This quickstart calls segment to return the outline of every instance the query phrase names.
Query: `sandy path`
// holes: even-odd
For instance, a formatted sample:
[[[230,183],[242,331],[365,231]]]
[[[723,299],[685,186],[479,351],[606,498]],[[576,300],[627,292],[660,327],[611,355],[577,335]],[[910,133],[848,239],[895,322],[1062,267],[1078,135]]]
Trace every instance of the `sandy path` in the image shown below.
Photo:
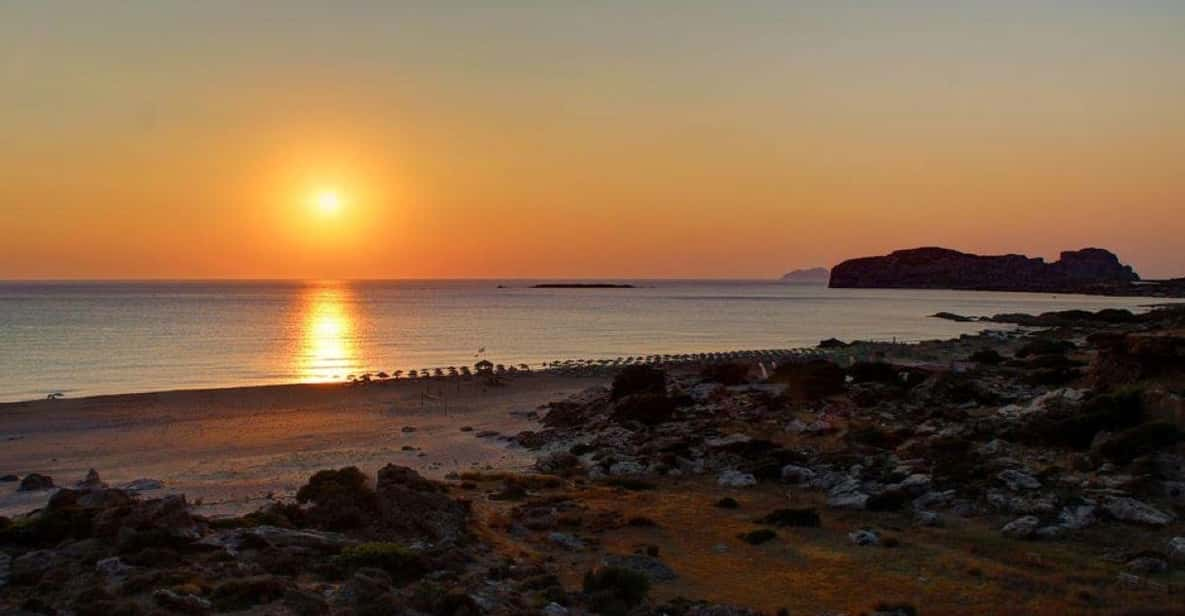
[[[0,475],[36,472],[51,475],[58,486],[71,486],[93,467],[112,485],[140,478],[162,479],[170,492],[183,492],[209,515],[254,509],[271,494],[289,497],[316,470],[355,464],[371,475],[389,461],[410,466],[431,477],[488,464],[501,468],[520,468],[532,462],[533,456],[496,438],[477,438],[476,433],[485,429],[511,434],[537,426],[523,415],[544,403],[600,383],[599,379],[535,374],[492,389],[472,382],[455,383],[391,382],[360,387],[340,385],[296,385],[184,391],[0,404]],[[49,493],[16,493],[16,483],[0,483],[0,515],[19,513],[44,504]],[[437,398],[421,403],[425,391]],[[473,432],[460,432],[461,426],[472,426]]]

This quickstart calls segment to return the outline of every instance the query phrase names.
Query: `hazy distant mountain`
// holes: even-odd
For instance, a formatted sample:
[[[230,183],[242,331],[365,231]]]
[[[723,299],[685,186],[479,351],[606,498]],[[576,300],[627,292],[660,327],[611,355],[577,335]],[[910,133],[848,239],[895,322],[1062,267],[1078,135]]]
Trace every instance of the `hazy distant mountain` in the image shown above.
[[[823,267],[817,267],[806,269],[798,269],[790,272],[782,276],[781,280],[785,282],[800,282],[827,283],[830,277],[830,273],[828,269]]]

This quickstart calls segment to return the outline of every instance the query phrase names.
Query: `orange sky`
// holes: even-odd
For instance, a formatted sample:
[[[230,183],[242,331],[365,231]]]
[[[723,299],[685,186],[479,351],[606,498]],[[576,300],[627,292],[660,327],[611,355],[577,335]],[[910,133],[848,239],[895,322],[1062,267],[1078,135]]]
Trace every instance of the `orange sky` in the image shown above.
[[[774,277],[783,271],[919,245],[1046,256],[1085,245],[1112,248],[1146,277],[1185,276],[1185,8],[1169,2],[1068,3],[1049,2],[740,3],[598,3],[594,6],[473,5],[458,3],[337,8],[301,3],[31,3],[0,8],[0,278]],[[326,217],[313,206],[314,195],[331,187],[341,196],[341,212]]]

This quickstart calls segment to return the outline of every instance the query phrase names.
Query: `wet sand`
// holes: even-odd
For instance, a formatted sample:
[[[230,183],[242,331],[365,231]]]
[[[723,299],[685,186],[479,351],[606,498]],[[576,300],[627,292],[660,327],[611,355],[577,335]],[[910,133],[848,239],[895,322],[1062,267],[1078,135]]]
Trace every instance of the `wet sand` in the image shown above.
[[[355,464],[370,475],[389,462],[414,467],[427,476],[439,478],[449,472],[489,465],[501,469],[520,469],[533,462],[533,456],[497,437],[477,437],[478,432],[490,430],[509,436],[537,425],[525,415],[548,402],[605,381],[597,378],[538,374],[518,377],[502,386],[488,387],[471,380],[393,381],[356,386],[342,384],[294,385],[179,391],[0,404],[0,475],[38,473],[50,475],[59,487],[70,487],[94,467],[111,486],[142,478],[161,479],[166,488],[146,494],[185,493],[201,513],[216,515],[253,510],[272,497],[291,497],[315,470]],[[50,492],[16,493],[16,482],[0,484],[0,516],[20,513],[45,504]]]

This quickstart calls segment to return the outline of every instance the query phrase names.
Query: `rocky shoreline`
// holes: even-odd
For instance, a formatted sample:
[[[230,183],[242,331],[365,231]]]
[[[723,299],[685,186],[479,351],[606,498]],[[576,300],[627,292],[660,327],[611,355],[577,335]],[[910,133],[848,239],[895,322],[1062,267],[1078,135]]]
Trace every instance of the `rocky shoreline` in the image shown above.
[[[1185,309],[1169,307],[1141,315],[1113,311],[994,316],[1023,329],[914,344],[826,341],[811,353],[775,353],[689,358],[663,365],[593,366],[617,373],[610,387],[596,387],[539,408],[540,426],[509,439],[537,456],[533,472],[462,471],[435,482],[393,463],[369,477],[354,467],[320,470],[289,500],[234,518],[204,518],[180,495],[152,498],[152,485],[108,487],[96,472],[60,490],[45,476],[6,477],[28,490],[55,490],[45,508],[0,521],[0,612],[55,614],[247,613],[252,614],[638,614],[672,615],[985,613],[1007,604],[1024,613],[1121,613],[1134,607],[1176,609],[1185,580],[1185,401]]]

